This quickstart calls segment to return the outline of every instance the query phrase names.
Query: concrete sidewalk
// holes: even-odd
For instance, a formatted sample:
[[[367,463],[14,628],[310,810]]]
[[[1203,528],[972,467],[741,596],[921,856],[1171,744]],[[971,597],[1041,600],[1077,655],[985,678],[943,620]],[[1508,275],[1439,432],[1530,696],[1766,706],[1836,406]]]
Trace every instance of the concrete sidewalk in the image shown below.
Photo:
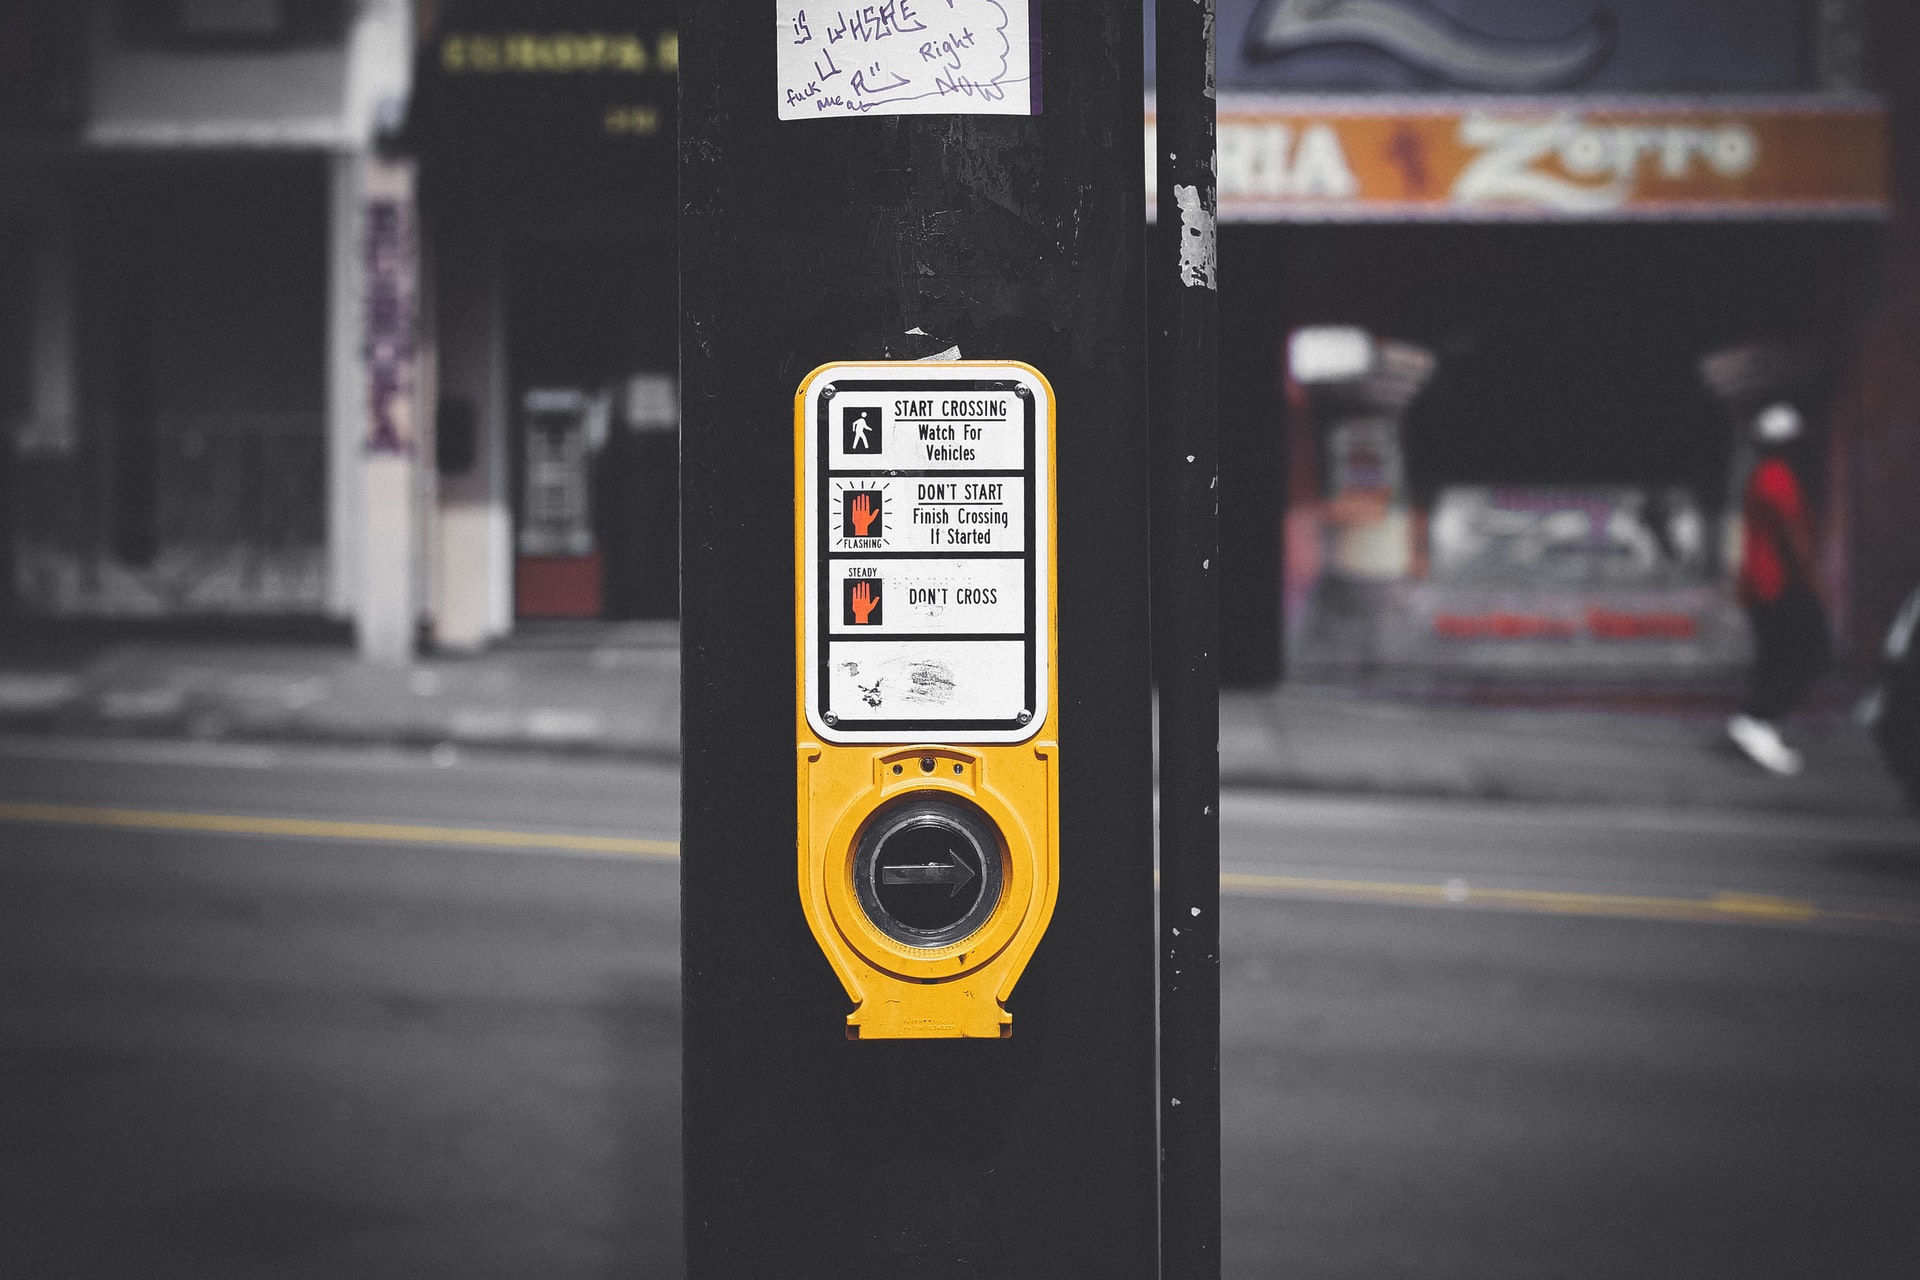
[[[66,733],[225,739],[576,750],[659,758],[678,757],[678,630],[669,624],[538,632],[478,656],[426,657],[407,670],[361,664],[345,644],[277,641],[157,641],[108,645],[70,660],[41,646],[29,659],[0,664],[0,728]]]
[[[1551,803],[1793,811],[1856,817],[1912,817],[1864,731],[1843,711],[1812,715],[1788,726],[1789,737],[1804,751],[1808,769],[1795,779],[1768,776],[1737,752],[1725,736],[1723,724],[1733,704],[1657,712],[1473,705],[1439,700],[1410,701],[1338,689],[1289,686],[1274,694],[1223,696],[1221,750],[1224,783],[1301,790],[1512,800]]]
[[[561,750],[667,760],[678,758],[678,634],[672,624],[628,624],[531,632],[480,656],[425,658],[406,671],[365,666],[339,641],[154,639],[74,645],[0,646],[0,731],[186,738]],[[1455,698],[1288,685],[1276,692],[1227,692],[1222,702],[1222,771],[1228,785],[1353,793],[1815,812],[1858,817],[1898,817],[1907,811],[1863,732],[1833,707],[1792,728],[1810,763],[1805,776],[1785,781],[1763,775],[1724,743],[1724,714],[1711,692],[1655,713],[1467,704]]]

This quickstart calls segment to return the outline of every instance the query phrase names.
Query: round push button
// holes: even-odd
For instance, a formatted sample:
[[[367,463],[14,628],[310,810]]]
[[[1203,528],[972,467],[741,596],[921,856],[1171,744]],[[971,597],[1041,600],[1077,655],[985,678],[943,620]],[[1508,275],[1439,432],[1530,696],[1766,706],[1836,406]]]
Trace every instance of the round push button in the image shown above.
[[[1000,901],[1003,870],[999,835],[993,823],[974,804],[936,792],[899,798],[882,808],[868,823],[856,843],[853,868],[856,892],[862,909],[876,928],[895,941],[922,948],[940,948],[967,937],[983,925]]]

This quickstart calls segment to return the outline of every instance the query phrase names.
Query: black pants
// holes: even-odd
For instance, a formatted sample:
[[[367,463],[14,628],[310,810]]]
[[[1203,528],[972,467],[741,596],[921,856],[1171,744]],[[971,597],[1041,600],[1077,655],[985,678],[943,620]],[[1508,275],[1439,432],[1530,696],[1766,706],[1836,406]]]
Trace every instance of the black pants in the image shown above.
[[[1832,654],[1831,641],[1823,608],[1810,589],[1791,586],[1777,601],[1747,606],[1755,647],[1755,659],[1744,713],[1763,720],[1775,720],[1794,709],[1829,666]]]

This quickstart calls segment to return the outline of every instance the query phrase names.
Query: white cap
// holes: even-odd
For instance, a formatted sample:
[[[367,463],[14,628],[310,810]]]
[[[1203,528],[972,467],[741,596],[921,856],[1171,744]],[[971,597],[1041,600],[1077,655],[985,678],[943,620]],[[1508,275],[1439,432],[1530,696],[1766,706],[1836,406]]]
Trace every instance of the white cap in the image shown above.
[[[1804,418],[1798,409],[1786,402],[1776,402],[1761,410],[1754,419],[1753,432],[1758,441],[1769,444],[1784,444],[1800,438],[1805,432]]]

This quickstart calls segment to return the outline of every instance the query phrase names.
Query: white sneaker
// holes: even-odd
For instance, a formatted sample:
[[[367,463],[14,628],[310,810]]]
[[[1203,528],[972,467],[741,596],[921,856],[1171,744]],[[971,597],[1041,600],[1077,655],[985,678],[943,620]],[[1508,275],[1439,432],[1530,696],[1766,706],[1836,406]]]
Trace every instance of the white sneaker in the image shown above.
[[[1804,764],[1801,754],[1784,743],[1776,727],[1769,722],[1740,713],[1728,720],[1727,731],[1732,741],[1752,760],[1770,772],[1780,776],[1795,776],[1802,772]]]

